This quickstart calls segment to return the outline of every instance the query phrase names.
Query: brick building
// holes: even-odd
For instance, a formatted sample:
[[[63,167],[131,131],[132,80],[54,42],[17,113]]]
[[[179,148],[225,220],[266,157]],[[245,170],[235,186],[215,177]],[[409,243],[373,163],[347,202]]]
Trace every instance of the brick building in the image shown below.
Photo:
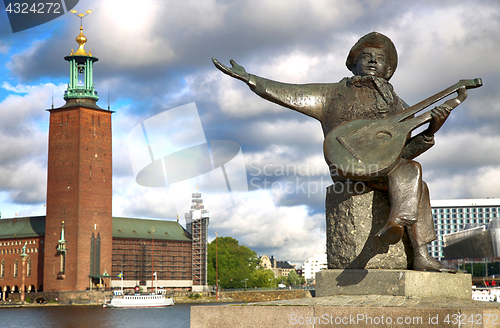
[[[25,291],[35,291],[42,288],[43,280],[43,266],[44,260],[43,255],[45,223],[45,217],[39,217],[7,219],[0,220],[0,299],[5,300],[9,293],[21,291],[22,285],[23,268],[21,255],[23,246],[26,245],[25,251],[28,256],[25,261],[24,270],[25,282],[24,280]]]
[[[206,283],[206,266],[196,266],[196,278],[193,277],[193,239],[200,241],[200,236],[186,231],[177,221],[150,220],[112,217],[112,150],[111,111],[100,108],[97,104],[98,96],[93,83],[93,64],[99,60],[84,49],[86,39],[80,26],[80,33],[76,39],[79,49],[64,58],[70,63],[70,81],[64,96],[66,104],[59,108],[50,109],[46,216],[5,219],[0,219],[0,297],[5,300],[9,293],[19,291],[22,287],[21,278],[24,270],[25,291],[82,291],[101,286],[119,286],[123,281],[116,276],[123,272],[124,287],[145,286],[150,287],[154,280],[160,288],[198,289]],[[201,236],[204,246],[197,242],[195,263],[206,259],[206,239]],[[25,255],[21,257],[25,245]],[[25,258],[24,266],[21,259]]]
[[[175,221],[168,221],[122,218],[113,218],[113,235],[112,268],[112,287],[121,287],[121,281],[116,278],[118,274],[122,273],[124,278],[124,287],[133,287],[137,285],[151,287],[153,280],[157,287],[170,288],[186,288],[191,289],[197,283],[193,281],[192,264],[192,241],[188,238],[185,230]]]

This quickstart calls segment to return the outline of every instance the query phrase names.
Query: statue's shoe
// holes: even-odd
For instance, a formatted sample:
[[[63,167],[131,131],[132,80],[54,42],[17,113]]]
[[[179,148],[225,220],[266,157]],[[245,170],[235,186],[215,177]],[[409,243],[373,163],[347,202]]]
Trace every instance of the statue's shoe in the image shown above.
[[[427,254],[423,256],[419,254],[415,254],[413,265],[413,269],[419,271],[433,271],[453,273],[457,272],[457,268],[446,267],[441,263]]]
[[[379,239],[383,244],[389,245],[398,243],[402,238],[404,233],[404,227],[401,225],[390,222],[388,222],[375,236],[375,238]]]

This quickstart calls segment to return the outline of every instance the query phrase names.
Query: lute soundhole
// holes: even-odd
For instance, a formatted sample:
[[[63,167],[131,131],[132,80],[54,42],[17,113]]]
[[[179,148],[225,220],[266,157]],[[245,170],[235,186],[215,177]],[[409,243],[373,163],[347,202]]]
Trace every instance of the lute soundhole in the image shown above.
[[[391,140],[392,138],[392,134],[388,131],[379,131],[376,135],[377,139],[381,140],[379,141],[384,141],[386,142]]]

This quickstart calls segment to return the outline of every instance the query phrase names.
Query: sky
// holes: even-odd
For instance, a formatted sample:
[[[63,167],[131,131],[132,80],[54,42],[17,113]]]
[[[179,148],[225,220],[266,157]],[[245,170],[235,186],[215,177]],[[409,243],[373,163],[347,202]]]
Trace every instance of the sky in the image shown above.
[[[133,129],[154,116],[187,104],[195,103],[205,140],[226,140],[238,144],[245,166],[248,191],[240,193],[239,202],[211,214],[208,239],[218,236],[231,236],[258,253],[299,264],[315,254],[325,252],[325,189],[331,182],[322,153],[323,135],[319,121],[259,98],[243,82],[227,77],[213,66],[212,56],[227,66],[232,58],[252,74],[289,83],[334,83],[353,75],[344,65],[349,50],[362,35],[376,31],[388,36],[396,46],[399,58],[398,67],[391,81],[398,95],[412,105],[464,79],[482,78],[484,86],[470,91],[467,100],[454,110],[435,138],[435,146],[419,157],[432,199],[489,198],[500,197],[500,23],[500,4],[498,0],[471,1],[301,0],[226,0],[144,1],[138,2],[111,0],[101,1],[81,0],[74,9],[79,12],[93,11],[83,19],[83,32],[88,40],[84,48],[100,59],[94,65],[94,84],[100,96],[99,107],[113,109],[113,216],[175,220],[177,215],[184,226],[184,213],[177,213],[170,189],[138,186],[129,149],[129,135]],[[6,13],[2,8],[0,19],[0,208],[2,217],[45,215],[49,107],[64,105],[63,94],[69,81],[69,63],[63,59],[77,46],[75,39],[79,32],[79,19],[70,13],[42,25],[13,34]],[[177,130],[190,131],[190,122],[165,123],[165,135],[174,135]]]

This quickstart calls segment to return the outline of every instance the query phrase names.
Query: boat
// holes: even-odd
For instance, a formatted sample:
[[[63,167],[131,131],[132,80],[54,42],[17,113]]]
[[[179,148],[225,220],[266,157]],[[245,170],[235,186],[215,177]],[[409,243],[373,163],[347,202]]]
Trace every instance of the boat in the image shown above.
[[[472,292],[472,299],[478,301],[496,302],[500,302],[500,289],[498,288],[477,288],[473,287]]]
[[[140,294],[124,295],[117,292],[111,299],[103,304],[103,307],[108,308],[124,308],[147,307],[163,307],[175,305],[174,304],[173,298],[167,298],[162,294]]]
[[[124,294],[123,287],[123,272],[121,272],[117,275],[121,280],[121,290],[114,291],[114,294],[109,301],[104,301],[103,307],[112,308],[127,308],[150,307],[165,307],[174,305],[174,301],[173,298],[167,298],[163,292],[159,292],[157,286],[155,289],[155,293],[146,294],[140,293],[140,287],[135,285],[134,294]],[[154,271],[154,227],[152,227],[153,236],[152,243],[153,246],[152,251],[152,271]],[[157,280],[157,272],[152,272],[152,279],[151,292],[153,289],[153,277]]]

